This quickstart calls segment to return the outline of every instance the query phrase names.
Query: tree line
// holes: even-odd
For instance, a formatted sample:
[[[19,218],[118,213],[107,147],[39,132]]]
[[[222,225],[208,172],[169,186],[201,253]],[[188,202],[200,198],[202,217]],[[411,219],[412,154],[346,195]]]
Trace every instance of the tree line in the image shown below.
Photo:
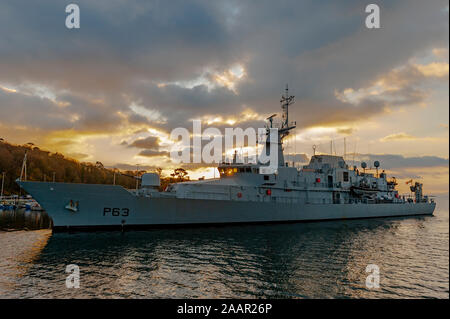
[[[143,170],[136,171],[105,168],[101,162],[92,163],[86,162],[80,162],[74,159],[67,158],[62,154],[57,152],[53,153],[36,147],[33,143],[29,143],[22,145],[13,145],[0,138],[0,180],[4,172],[4,195],[18,194],[19,190],[19,186],[15,181],[20,175],[25,152],[27,153],[27,165],[26,169],[27,173],[26,179],[32,181],[49,181],[75,183],[104,184],[113,184],[120,185],[131,190],[136,187],[136,180],[135,176],[140,176],[147,172]],[[161,178],[161,191],[169,184],[184,181],[189,179],[188,172],[181,168],[177,168],[171,176]],[[161,176],[162,169],[159,168],[155,171]]]

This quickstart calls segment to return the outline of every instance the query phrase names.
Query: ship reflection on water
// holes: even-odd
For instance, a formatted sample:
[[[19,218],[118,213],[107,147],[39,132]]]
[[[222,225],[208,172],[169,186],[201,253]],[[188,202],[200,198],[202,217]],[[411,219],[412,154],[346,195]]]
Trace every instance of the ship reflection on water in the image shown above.
[[[3,290],[15,290],[20,283],[21,278],[25,277],[35,261],[39,259],[39,257],[43,250],[45,248],[52,233],[50,229],[41,229],[43,230],[29,231],[14,231],[8,232],[0,231],[0,242],[1,246],[0,253],[0,297],[2,297]]]
[[[448,208],[438,209],[435,216],[389,219],[376,219],[295,224],[212,227],[152,230],[148,231],[76,233],[54,233],[35,257],[25,261],[15,261],[10,258],[6,263],[28,264],[22,276],[13,275],[10,270],[6,270],[4,260],[0,272],[2,278],[8,277],[7,284],[0,284],[0,297],[52,298],[91,297],[110,298],[253,298],[258,297],[289,298],[400,298],[427,297],[448,298]],[[366,267],[369,263],[379,265],[381,275],[380,288],[371,290],[366,287]],[[66,267],[69,263],[80,266],[80,289],[65,288]],[[24,232],[26,237],[36,232]],[[22,235],[21,243],[26,241]]]

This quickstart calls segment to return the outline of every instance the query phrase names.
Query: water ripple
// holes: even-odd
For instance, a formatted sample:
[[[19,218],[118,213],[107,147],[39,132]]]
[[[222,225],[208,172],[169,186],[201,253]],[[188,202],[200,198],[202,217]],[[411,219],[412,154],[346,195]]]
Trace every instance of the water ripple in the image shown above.
[[[449,269],[448,204],[440,205],[434,217],[426,217],[360,220],[297,224],[192,228],[128,232],[64,233],[53,234],[49,231],[24,231],[0,232],[0,298],[235,298],[449,298]],[[81,289],[69,289],[65,287],[65,267],[69,264],[78,264],[81,274]],[[368,289],[365,285],[367,275],[365,271],[367,264],[377,264],[380,269],[380,289]]]

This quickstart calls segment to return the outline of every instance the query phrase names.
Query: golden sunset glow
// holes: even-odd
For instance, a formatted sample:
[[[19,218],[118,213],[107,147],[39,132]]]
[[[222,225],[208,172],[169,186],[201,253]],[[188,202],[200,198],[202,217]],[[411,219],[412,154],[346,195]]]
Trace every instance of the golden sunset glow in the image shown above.
[[[324,28],[336,29],[336,34],[324,33],[304,19],[293,20],[291,24],[280,24],[278,19],[261,22],[224,17],[221,10],[202,27],[184,28],[173,33],[171,28],[149,26],[149,30],[161,29],[160,33],[148,33],[134,28],[134,23],[117,18],[118,24],[136,38],[119,37],[114,40],[95,27],[91,39],[84,34],[75,40],[64,30],[56,30],[54,39],[44,32],[25,33],[20,36],[38,41],[20,48],[12,42],[0,59],[0,138],[16,144],[33,143],[40,148],[82,161],[101,162],[108,167],[133,167],[138,164],[151,170],[161,167],[166,175],[179,165],[170,160],[170,151],[183,149],[182,144],[169,138],[173,128],[186,128],[192,137],[192,120],[201,119],[202,129],[217,128],[223,135],[225,128],[263,128],[268,116],[278,112],[275,122],[280,120],[280,97],[287,83],[296,101],[289,109],[289,121],[296,121],[296,128],[285,140],[285,148],[290,160],[308,160],[314,152],[344,155],[354,163],[367,154],[383,156],[382,164],[394,173],[406,173],[401,163],[411,161],[417,166],[409,172],[428,183],[437,192],[446,192],[448,177],[449,110],[448,89],[449,67],[448,32],[448,10],[437,5],[417,8],[411,5],[401,9],[414,15],[427,15],[430,25],[419,37],[411,37],[409,22],[404,16],[384,16],[382,30],[369,32],[362,24],[364,12],[337,10],[334,20],[325,22]],[[206,164],[184,165],[193,177],[214,177],[214,169]],[[228,158],[236,151],[242,156],[251,156],[262,150],[261,145],[223,151]],[[249,9],[242,6],[235,15],[243,14]],[[68,37],[75,42],[70,45],[61,45]],[[303,31],[299,33],[293,26],[298,24]],[[395,39],[402,39],[403,45],[396,45]],[[36,43],[45,43],[45,50]]]

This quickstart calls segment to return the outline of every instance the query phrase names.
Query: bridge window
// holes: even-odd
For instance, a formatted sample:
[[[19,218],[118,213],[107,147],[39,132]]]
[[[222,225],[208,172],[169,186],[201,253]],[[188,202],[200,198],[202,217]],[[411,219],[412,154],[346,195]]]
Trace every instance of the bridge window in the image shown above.
[[[348,182],[349,180],[349,173],[347,172],[343,172],[343,178],[344,182]]]

